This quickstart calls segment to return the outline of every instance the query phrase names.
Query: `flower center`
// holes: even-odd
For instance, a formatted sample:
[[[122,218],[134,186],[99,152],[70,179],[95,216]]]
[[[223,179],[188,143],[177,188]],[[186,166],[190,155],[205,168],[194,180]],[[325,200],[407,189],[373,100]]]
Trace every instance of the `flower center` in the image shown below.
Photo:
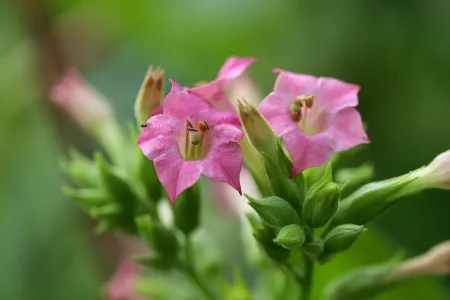
[[[291,119],[296,122],[299,127],[302,131],[308,135],[313,135],[319,133],[321,130],[321,125],[317,122],[321,112],[317,108],[313,107],[314,103],[314,95],[306,95],[302,94],[294,98],[291,103],[290,108],[291,115]]]
[[[198,126],[196,129],[193,125],[189,120],[186,120],[185,134],[184,139],[184,148],[180,151],[183,155],[184,159],[189,160],[199,160],[203,158],[206,154],[208,149],[208,144],[206,132],[210,129],[206,121],[198,121]],[[182,148],[180,144],[180,149]]]

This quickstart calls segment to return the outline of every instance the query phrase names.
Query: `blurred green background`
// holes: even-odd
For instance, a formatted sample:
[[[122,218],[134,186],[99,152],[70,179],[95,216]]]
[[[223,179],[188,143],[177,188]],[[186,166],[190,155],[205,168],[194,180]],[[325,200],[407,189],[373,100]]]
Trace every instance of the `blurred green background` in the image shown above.
[[[168,0],[164,1],[146,0],[113,1],[109,0],[19,0],[0,3],[0,161],[0,300],[39,299],[99,299],[99,287],[108,279],[114,264],[113,245],[105,238],[93,237],[90,222],[59,192],[64,177],[58,167],[58,158],[70,144],[88,153],[97,147],[60,112],[52,107],[47,99],[48,88],[65,66],[72,65],[80,69],[85,77],[114,103],[120,121],[126,126],[132,119],[133,101],[149,64],[162,65],[168,76],[185,85],[213,78],[224,60],[230,55],[255,56],[260,61],[250,69],[265,93],[270,91],[275,77],[269,70],[274,67],[321,76],[336,77],[362,86],[359,109],[366,123],[372,143],[358,158],[373,161],[378,180],[401,174],[428,163],[435,155],[450,148],[450,129],[448,116],[450,111],[450,1],[432,0],[389,1],[349,0],[334,1],[266,0]],[[401,248],[413,254],[421,252],[450,236],[450,204],[448,191],[428,191],[405,200],[379,219],[377,228],[388,237],[390,249],[362,246],[353,251],[363,260],[373,254],[375,258]]]

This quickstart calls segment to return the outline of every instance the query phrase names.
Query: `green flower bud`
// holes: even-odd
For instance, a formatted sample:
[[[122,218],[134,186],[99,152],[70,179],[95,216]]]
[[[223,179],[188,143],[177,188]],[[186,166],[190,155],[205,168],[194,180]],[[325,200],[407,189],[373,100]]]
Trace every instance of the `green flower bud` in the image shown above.
[[[339,224],[350,223],[363,225],[376,218],[397,202],[399,198],[414,191],[409,189],[409,186],[418,178],[412,173],[383,181],[366,184],[340,202],[340,208],[333,220],[332,224]],[[413,186],[410,187],[414,190]]]
[[[185,191],[181,194],[173,206],[174,216],[174,220],[175,226],[187,235],[191,233],[198,227],[200,220],[200,193],[198,185],[196,184]]]
[[[136,221],[140,235],[146,242],[150,247],[150,248],[155,250],[160,256],[170,258],[174,258],[178,255],[179,247],[178,240],[172,231],[165,227],[161,224],[155,221],[153,221],[149,215],[145,215],[137,218]]]
[[[349,249],[356,241],[359,236],[365,229],[364,227],[352,224],[343,224],[345,225],[340,225],[332,229],[325,235],[324,239],[325,249],[326,253],[336,253],[345,251]]]
[[[256,108],[244,101],[240,101],[238,104],[239,115],[241,119],[244,131],[258,152],[271,154],[277,151],[276,145],[277,137],[263,116],[259,112]]]
[[[271,194],[282,198],[289,202],[295,208],[300,210],[304,195],[304,184],[302,175],[297,176],[294,180],[290,178],[292,170],[292,163],[284,150],[281,139],[277,137],[265,119],[256,108],[243,101],[238,104],[240,118],[242,121],[244,131],[251,142],[262,158],[267,175],[267,180],[269,181],[271,189]],[[265,180],[259,180],[260,182]]]
[[[263,159],[266,171],[267,171],[269,181],[271,189],[273,195],[283,198],[293,206],[297,211],[301,210],[302,203],[304,199],[305,191],[305,185],[302,174],[297,175],[294,179],[290,177],[292,170],[292,162],[287,156],[287,151],[284,150],[284,146],[281,138],[277,138],[277,149],[276,153],[270,154],[263,153]]]
[[[286,201],[278,197],[274,196],[257,200],[253,198],[248,195],[245,195],[249,201],[250,206],[256,211],[264,222],[270,226],[274,228],[280,229],[285,226],[292,224],[300,224],[300,220],[296,212],[292,206]]]
[[[384,265],[364,267],[345,275],[330,283],[325,290],[325,297],[322,299],[329,300],[367,299],[370,299],[390,289],[396,282],[392,281],[387,278],[398,262],[394,261]]]
[[[303,211],[302,209],[304,223],[313,228],[318,228],[327,224],[336,213],[338,211],[341,188],[338,184],[332,182],[332,177],[331,164],[328,164],[327,170],[319,181],[312,186],[307,196],[303,205]]]
[[[304,229],[300,226],[296,224],[292,224],[286,226],[281,229],[277,236],[274,240],[274,242],[283,247],[290,250],[293,249],[297,249],[301,247],[305,241],[305,234]]]
[[[309,242],[303,245],[303,251],[309,258],[314,259],[318,257],[323,254],[324,250],[324,244],[323,240],[319,239],[316,239],[316,240]]]
[[[251,225],[253,229],[253,233],[254,237],[257,241],[268,257],[274,261],[282,264],[286,262],[289,257],[289,250],[286,249],[274,243],[273,241],[276,237],[274,230],[265,224],[261,222],[258,217],[252,214],[248,214],[247,216]]]
[[[323,253],[317,258],[317,262],[322,265],[327,263],[331,261],[333,259],[334,255],[335,254],[327,253]]]
[[[161,105],[164,96],[163,94],[164,72],[161,68],[157,67],[154,71],[151,65],[148,70],[144,81],[142,84],[135,102],[135,106],[134,108],[136,120],[141,124],[146,122],[151,116],[153,111]]]
[[[120,207],[121,214],[118,216],[117,225],[126,231],[133,233],[136,233],[136,225],[134,221],[136,208],[139,201],[138,198],[131,188],[127,181],[114,170],[110,165],[108,165],[100,153],[97,153],[95,157],[99,172],[102,186],[107,192],[110,198],[115,203]]]

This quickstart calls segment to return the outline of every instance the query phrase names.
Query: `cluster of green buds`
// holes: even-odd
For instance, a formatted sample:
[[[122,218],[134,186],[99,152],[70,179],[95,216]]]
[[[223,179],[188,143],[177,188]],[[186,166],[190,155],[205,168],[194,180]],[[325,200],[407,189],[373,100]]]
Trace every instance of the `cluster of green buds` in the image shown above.
[[[246,134],[254,147],[261,155],[265,170],[264,175],[269,187],[263,194],[263,198],[259,199],[246,195],[250,205],[258,215],[249,214],[248,218],[253,229],[253,234],[268,257],[278,264],[292,271],[294,276],[301,283],[310,280],[310,270],[315,262],[322,264],[330,261],[335,254],[349,250],[365,230],[364,225],[378,217],[406,196],[416,193],[428,188],[450,189],[450,152],[448,151],[436,157],[429,165],[397,177],[381,181],[364,184],[373,177],[373,166],[367,163],[355,168],[332,170],[332,163],[339,161],[339,153],[327,164],[316,168],[309,169],[293,178],[291,176],[292,163],[281,138],[277,137],[262,115],[254,108],[242,101],[239,106],[240,115]],[[442,268],[437,267],[436,261],[448,256],[448,243],[432,253],[403,263],[397,258],[385,264],[361,268],[331,283],[325,291],[325,299],[358,299],[379,294],[405,279],[432,270],[443,273]],[[297,263],[298,252],[306,258],[305,262],[299,267]],[[296,111],[298,103],[294,103],[290,111]]]
[[[360,234],[365,230],[363,226],[350,223],[340,224],[336,226],[329,226],[339,210],[341,196],[344,185],[337,183],[333,180],[331,163],[328,164],[318,180],[308,189],[304,176],[300,174],[293,178],[291,177],[292,163],[284,148],[283,141],[276,136],[266,121],[256,109],[242,101],[239,106],[240,116],[246,132],[251,142],[263,159],[265,170],[265,175],[270,187],[262,199],[256,199],[246,194],[250,205],[259,215],[260,220],[251,215],[251,223],[254,230],[254,235],[268,255],[278,263],[287,263],[292,252],[302,251],[310,260],[322,263],[329,261],[334,254],[348,250],[354,243]],[[322,231],[320,235],[315,236],[315,230]]]

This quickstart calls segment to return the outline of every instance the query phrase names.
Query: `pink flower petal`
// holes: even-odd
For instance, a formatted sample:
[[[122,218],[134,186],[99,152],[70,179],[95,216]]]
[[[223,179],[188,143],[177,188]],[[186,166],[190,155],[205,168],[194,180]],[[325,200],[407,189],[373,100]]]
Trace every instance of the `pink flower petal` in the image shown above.
[[[333,112],[342,109],[346,107],[353,107],[357,106],[358,102],[358,93],[361,88],[357,85],[345,83],[337,79],[331,78],[327,78],[323,77],[318,79],[318,94],[316,98],[317,105],[323,106],[327,106],[328,110]]]
[[[206,159],[202,162],[204,175],[218,182],[225,182],[229,184],[241,194],[241,187],[239,177],[243,162],[242,152],[238,143],[231,142],[226,144],[222,144],[213,148]]]
[[[370,142],[364,129],[362,122],[361,117],[358,111],[352,108],[345,108],[337,113],[332,122],[333,126],[327,131],[334,138],[335,142],[335,147],[336,151],[342,151],[347,150],[357,145],[362,144],[366,144]]]
[[[185,190],[191,186],[200,178],[202,165],[200,161],[185,161],[178,150],[172,150],[154,159],[154,163],[156,172],[160,181],[167,191],[170,201],[174,204],[178,196]]]
[[[243,57],[232,56],[227,59],[221,68],[216,79],[222,79],[229,78],[233,79],[238,77],[244,73],[246,69],[254,63],[256,62],[256,59],[251,57],[241,58]]]
[[[289,109],[293,98],[287,97],[279,93],[272,92],[266,97],[259,107],[259,111],[268,119],[282,115],[288,115],[290,111]]]
[[[291,129],[286,131],[283,135],[283,140],[293,160],[293,168],[292,175],[293,177],[300,173],[305,169],[322,165],[331,158],[335,151],[333,147],[333,138],[326,133],[322,133],[312,136],[305,135],[298,127],[291,127]]]
[[[231,102],[228,98],[226,92],[235,79],[241,76],[249,66],[255,62],[255,58],[248,58],[230,57],[223,65],[216,79],[202,86],[191,88],[190,91],[194,94],[204,99],[215,109],[236,113],[236,110]]]
[[[318,78],[310,75],[297,74],[286,71],[279,69],[274,69],[274,72],[279,74],[276,80],[275,84],[274,91],[278,93],[291,95],[290,100],[291,101],[297,96],[302,94],[311,95],[316,94],[317,84]]]
[[[147,123],[147,127],[143,128],[143,129],[137,143],[146,157],[152,160],[162,155],[170,149],[170,151],[174,150],[179,151],[177,142],[175,137],[178,128],[184,126],[184,122],[163,114],[151,117]]]
[[[199,112],[208,110],[209,108],[208,104],[200,98],[189,91],[189,89],[181,87],[179,84],[172,80],[169,81],[172,83],[172,89],[166,97],[164,101],[163,106],[164,113],[170,115],[180,117],[186,117],[190,115],[195,114]]]

